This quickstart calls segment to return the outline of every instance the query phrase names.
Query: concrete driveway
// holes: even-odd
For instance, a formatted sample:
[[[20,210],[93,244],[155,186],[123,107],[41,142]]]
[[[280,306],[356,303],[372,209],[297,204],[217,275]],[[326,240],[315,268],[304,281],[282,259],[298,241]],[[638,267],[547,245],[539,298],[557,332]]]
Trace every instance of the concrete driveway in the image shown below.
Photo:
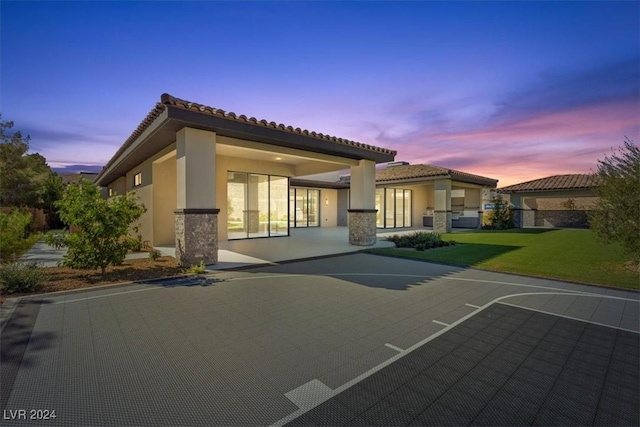
[[[492,425],[638,425],[639,295],[635,293],[363,254],[354,254],[233,272],[220,272],[197,278],[167,280],[21,300],[2,333],[0,366],[3,424],[80,425]]]

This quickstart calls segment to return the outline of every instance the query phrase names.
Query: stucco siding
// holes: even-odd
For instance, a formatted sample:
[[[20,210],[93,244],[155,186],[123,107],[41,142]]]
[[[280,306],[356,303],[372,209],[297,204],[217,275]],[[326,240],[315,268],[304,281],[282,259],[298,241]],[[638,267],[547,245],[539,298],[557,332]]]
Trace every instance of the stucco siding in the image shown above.
[[[322,189],[320,193],[320,212],[322,220],[320,225],[324,227],[333,227],[338,225],[338,191],[333,189]]]
[[[173,156],[161,162],[157,162],[153,164],[153,210],[152,214],[153,218],[153,246],[173,246],[175,243],[175,217],[177,184],[176,175],[176,158]]]

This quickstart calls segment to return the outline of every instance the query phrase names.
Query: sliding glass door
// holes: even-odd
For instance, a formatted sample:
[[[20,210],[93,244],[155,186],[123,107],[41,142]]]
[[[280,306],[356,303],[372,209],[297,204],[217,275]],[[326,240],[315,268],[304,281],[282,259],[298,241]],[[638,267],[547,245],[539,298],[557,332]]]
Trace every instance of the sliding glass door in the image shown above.
[[[315,227],[320,225],[319,222],[320,215],[319,210],[320,190],[299,188],[292,188],[290,191],[289,201],[290,199],[290,226],[295,227]]]
[[[238,172],[228,172],[227,191],[228,198],[227,211],[228,219],[227,223],[228,239],[240,239],[288,235],[288,178],[284,177]]]
[[[377,188],[375,196],[375,205],[377,210],[376,225],[379,228],[403,228],[412,226],[412,217],[411,213],[412,205],[412,194],[411,190],[395,188]]]

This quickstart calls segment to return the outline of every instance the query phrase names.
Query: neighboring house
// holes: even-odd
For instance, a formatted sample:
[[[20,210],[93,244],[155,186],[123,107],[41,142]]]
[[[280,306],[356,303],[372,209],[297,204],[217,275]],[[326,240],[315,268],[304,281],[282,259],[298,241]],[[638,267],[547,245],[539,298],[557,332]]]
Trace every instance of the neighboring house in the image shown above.
[[[64,184],[67,184],[75,182],[81,179],[85,179],[93,182],[98,175],[98,173],[90,172],[60,172],[59,174]]]
[[[597,197],[594,190],[597,185],[597,178],[590,174],[570,174],[566,175],[556,175],[499,188],[497,192],[507,196],[515,211],[515,217],[516,227],[522,228],[535,226],[552,227],[588,228],[588,211],[592,209],[597,201]]]
[[[388,164],[385,169],[376,170],[376,164],[394,162],[395,151],[256,119],[179,99],[164,94],[158,103],[102,170],[95,181],[111,195],[135,191],[147,209],[140,221],[139,234],[154,247],[175,246],[177,260],[185,266],[203,260],[207,264],[217,263],[218,242],[229,240],[287,236],[294,227],[349,226],[349,243],[356,245],[375,244],[377,228],[413,228],[432,227],[434,231],[447,232],[453,227],[478,228],[482,221],[482,207],[489,198],[488,191],[496,187],[497,180],[439,167],[398,162]],[[339,182],[322,182],[307,180],[305,176],[341,171],[350,168],[350,175]]]
[[[89,181],[94,182],[98,176],[98,172],[64,172],[58,173],[61,177],[63,183],[68,184],[76,182],[81,179],[85,179]],[[101,187],[101,193],[102,197],[106,198],[109,196],[107,188]]]

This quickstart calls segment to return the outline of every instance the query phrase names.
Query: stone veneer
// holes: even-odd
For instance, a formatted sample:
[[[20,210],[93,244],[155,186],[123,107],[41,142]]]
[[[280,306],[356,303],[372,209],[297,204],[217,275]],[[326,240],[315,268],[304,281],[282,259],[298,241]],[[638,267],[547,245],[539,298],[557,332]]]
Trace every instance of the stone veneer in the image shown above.
[[[588,215],[588,211],[582,210],[535,210],[535,226],[551,227],[582,228],[589,228]]]
[[[180,209],[175,211],[175,227],[176,245],[175,247],[176,259],[179,264],[186,267],[195,264],[199,264],[202,260],[205,265],[217,264],[218,260],[218,237],[217,216],[220,209]]]
[[[531,227],[535,226],[536,224],[536,211],[534,210],[523,209],[521,212],[522,222],[522,228]]]
[[[452,211],[435,210],[433,217],[433,231],[439,233],[446,233],[451,232],[452,220]]]
[[[349,244],[360,246],[370,246],[376,243],[377,236],[376,219],[377,209],[348,209]]]

